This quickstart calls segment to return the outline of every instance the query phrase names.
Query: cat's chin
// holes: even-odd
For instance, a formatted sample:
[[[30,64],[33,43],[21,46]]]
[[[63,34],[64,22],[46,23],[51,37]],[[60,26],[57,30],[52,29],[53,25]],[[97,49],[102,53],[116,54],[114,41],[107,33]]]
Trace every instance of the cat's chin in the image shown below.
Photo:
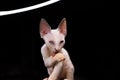
[[[59,52],[57,52],[53,51],[51,55],[54,56]]]
[[[54,55],[55,54],[59,53],[59,51],[53,51]]]
[[[52,53],[57,54],[59,52],[54,52]]]

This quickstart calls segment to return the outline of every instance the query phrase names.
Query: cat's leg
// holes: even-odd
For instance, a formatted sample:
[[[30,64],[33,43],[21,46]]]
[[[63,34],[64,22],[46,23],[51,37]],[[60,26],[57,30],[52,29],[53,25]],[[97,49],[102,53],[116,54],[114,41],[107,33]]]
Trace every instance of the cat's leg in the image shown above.
[[[43,80],[48,80],[48,78],[44,78]]]
[[[70,67],[67,71],[67,78],[64,80],[74,80],[74,67]]]
[[[48,73],[50,76],[53,71],[53,67],[49,67],[51,68],[47,68]]]
[[[49,76],[53,71],[53,67],[49,67],[51,68],[47,68]],[[48,80],[48,78],[44,78],[43,80]]]
[[[62,61],[58,63],[54,66],[54,67],[53,71],[49,77],[48,80],[57,80],[60,73],[62,69],[63,65],[63,61]]]

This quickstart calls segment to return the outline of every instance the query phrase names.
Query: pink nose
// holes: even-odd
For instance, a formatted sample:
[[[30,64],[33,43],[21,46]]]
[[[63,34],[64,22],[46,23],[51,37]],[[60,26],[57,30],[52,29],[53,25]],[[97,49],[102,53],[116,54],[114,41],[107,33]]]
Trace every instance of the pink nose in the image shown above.
[[[59,51],[60,50],[55,48],[55,51],[56,53],[59,52]]]

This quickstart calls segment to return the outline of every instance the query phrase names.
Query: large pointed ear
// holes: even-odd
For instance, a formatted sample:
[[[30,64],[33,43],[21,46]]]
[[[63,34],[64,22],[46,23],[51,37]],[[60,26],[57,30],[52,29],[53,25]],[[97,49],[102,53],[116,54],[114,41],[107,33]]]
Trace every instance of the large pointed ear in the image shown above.
[[[61,33],[65,35],[66,37],[67,31],[67,27],[66,22],[66,18],[63,18],[60,23],[58,27],[58,29],[60,32]]]
[[[45,19],[43,17],[40,22],[39,30],[41,37],[41,38],[46,34],[48,34],[51,30],[50,26],[49,25]]]

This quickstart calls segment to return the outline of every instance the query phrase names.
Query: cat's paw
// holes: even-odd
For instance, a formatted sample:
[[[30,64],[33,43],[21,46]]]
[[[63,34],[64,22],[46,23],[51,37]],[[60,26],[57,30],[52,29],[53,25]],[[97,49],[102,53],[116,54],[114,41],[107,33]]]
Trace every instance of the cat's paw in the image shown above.
[[[65,58],[64,54],[60,53],[57,53],[54,57],[54,59],[58,62],[66,60],[65,59]]]
[[[54,78],[54,77],[52,78],[48,78],[48,80],[58,80]]]
[[[48,80],[48,78],[44,78],[43,80]]]

